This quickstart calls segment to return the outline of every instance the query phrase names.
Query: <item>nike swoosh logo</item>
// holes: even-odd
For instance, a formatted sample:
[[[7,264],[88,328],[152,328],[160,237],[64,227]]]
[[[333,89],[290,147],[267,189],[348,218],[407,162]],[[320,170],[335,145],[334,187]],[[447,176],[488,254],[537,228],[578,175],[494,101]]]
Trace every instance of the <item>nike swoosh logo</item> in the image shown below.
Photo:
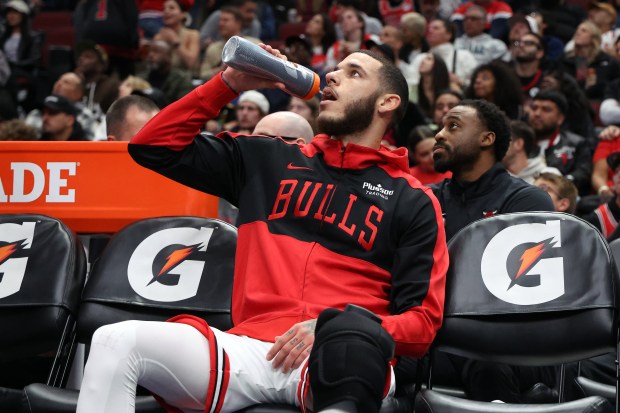
[[[287,165],[287,169],[294,170],[308,170],[312,171],[313,169],[308,167],[298,166],[293,165],[293,163],[292,162]]]

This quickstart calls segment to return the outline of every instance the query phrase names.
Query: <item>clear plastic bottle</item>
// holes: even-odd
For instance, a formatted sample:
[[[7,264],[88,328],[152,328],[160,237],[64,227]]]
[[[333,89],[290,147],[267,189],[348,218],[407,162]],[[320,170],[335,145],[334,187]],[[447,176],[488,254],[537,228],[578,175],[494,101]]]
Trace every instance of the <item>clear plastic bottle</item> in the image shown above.
[[[292,95],[305,99],[310,99],[319,92],[320,84],[319,76],[311,70],[301,65],[281,59],[267,52],[257,45],[239,36],[233,36],[228,40],[223,49],[222,54],[222,62],[227,65],[241,71],[248,72],[260,77],[281,82],[285,85],[286,91]]]

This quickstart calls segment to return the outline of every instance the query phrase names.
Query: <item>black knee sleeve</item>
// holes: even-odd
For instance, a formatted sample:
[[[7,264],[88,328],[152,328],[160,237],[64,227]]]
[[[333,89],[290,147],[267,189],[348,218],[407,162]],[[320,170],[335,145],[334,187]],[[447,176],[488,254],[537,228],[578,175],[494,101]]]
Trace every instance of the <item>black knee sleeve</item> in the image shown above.
[[[393,338],[380,326],[381,320],[371,312],[356,306],[347,306],[346,310],[329,309],[322,311],[317,322],[313,350],[309,359],[310,382],[314,400],[314,412],[339,402],[348,400],[356,403],[358,411],[371,413],[378,412],[380,408],[389,367],[389,361],[393,358],[394,346]]]

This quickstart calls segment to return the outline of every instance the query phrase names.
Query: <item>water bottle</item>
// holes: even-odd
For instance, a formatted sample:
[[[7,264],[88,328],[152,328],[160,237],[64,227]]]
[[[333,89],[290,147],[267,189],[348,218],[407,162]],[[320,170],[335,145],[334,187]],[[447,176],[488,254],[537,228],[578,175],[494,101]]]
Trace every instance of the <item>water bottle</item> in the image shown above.
[[[320,84],[320,80],[318,75],[309,69],[301,65],[281,59],[267,52],[257,45],[239,36],[233,36],[225,43],[222,53],[222,62],[238,70],[271,80],[282,82],[285,86],[286,91],[292,95],[308,100],[314,96],[319,92]]]

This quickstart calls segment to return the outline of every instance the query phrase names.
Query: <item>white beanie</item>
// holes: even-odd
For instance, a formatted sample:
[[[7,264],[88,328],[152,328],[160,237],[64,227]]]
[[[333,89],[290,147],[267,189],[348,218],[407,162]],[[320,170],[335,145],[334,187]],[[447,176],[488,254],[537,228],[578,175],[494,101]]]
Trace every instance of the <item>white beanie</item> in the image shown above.
[[[245,92],[240,95],[238,102],[239,104],[243,102],[250,102],[256,104],[263,115],[268,114],[270,106],[268,101],[266,97],[261,93],[255,90],[251,90]]]

